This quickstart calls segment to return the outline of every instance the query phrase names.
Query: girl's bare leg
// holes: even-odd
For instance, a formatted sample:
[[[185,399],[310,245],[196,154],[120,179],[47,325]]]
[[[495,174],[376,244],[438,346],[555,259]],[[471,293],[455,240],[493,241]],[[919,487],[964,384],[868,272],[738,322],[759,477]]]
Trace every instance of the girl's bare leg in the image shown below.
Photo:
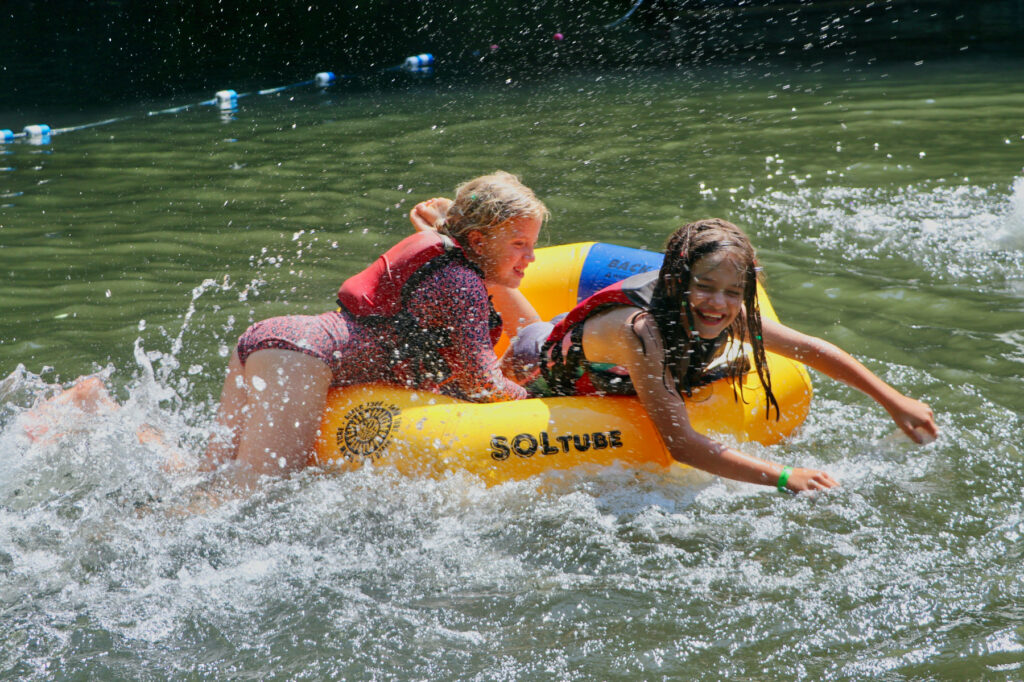
[[[244,413],[248,394],[245,378],[244,368],[238,356],[237,351],[233,351],[231,357],[223,387],[215,425],[215,430],[208,444],[205,461],[201,468],[211,470],[236,457],[239,437],[244,423]]]
[[[297,351],[266,349],[250,354],[243,368],[245,403],[239,406],[238,396],[232,388],[226,413],[229,423],[242,424],[236,435],[237,447],[235,458],[238,465],[237,476],[239,484],[250,485],[261,475],[279,475],[304,468],[315,442],[332,377],[331,369],[321,360]],[[229,381],[233,372],[229,369]]]
[[[120,407],[111,397],[101,378],[94,376],[78,377],[72,387],[65,390],[57,396],[46,400],[36,405],[23,416],[23,428],[26,435],[32,440],[44,443],[52,441],[60,437],[62,433],[51,433],[52,429],[64,422],[64,428],[68,427],[66,410],[57,409],[72,406],[84,414],[111,413]]]

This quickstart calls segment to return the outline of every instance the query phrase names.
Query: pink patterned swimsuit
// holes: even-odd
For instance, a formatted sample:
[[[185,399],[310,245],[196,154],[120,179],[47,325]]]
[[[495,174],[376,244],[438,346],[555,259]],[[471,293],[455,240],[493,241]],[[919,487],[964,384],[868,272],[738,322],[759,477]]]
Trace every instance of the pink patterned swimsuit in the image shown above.
[[[252,325],[240,338],[237,349],[242,363],[255,351],[274,348],[298,351],[319,358],[331,368],[334,386],[384,382],[428,390],[475,402],[489,402],[526,398],[527,391],[502,375],[490,340],[489,321],[492,310],[484,284],[479,275],[464,263],[452,262],[428,274],[408,296],[406,302],[407,324],[396,324],[394,320],[372,321],[354,316],[344,309],[316,315],[296,315],[271,318]]]

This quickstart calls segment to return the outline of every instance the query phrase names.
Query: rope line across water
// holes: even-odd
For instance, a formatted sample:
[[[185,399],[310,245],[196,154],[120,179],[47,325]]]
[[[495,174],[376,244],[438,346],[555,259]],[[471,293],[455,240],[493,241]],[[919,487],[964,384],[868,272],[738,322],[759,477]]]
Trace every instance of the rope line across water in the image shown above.
[[[147,112],[146,116],[153,116],[178,113],[197,107],[215,106],[221,111],[233,111],[238,107],[238,100],[246,97],[271,95],[292,89],[314,85],[320,88],[327,88],[340,79],[352,79],[358,77],[351,75],[337,76],[334,72],[324,71],[316,74],[313,78],[290,84],[243,93],[228,89],[218,91],[212,99]],[[48,144],[52,136],[108,125],[130,119],[130,115],[61,128],[52,128],[47,124],[34,124],[25,126],[21,132],[16,132],[11,129],[0,128],[0,145],[21,140],[34,144]],[[403,71],[420,76],[433,75],[434,56],[428,52],[408,57],[402,64],[384,69],[383,72]]]

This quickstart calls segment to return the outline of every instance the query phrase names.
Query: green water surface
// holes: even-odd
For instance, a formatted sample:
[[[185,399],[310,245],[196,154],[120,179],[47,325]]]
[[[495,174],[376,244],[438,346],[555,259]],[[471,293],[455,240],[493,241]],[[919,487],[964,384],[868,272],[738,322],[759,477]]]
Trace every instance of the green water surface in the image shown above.
[[[966,61],[899,65],[740,66],[580,72],[463,84],[427,80],[372,90],[353,85],[245,98],[233,114],[201,106],[176,114],[146,115],[172,102],[53,116],[65,126],[122,117],[118,122],[53,136],[49,143],[0,145],[0,375],[8,377],[0,457],[0,676],[6,679],[847,679],[1018,679],[1024,672],[1024,604],[1021,422],[1024,406],[1024,94],[1018,63]],[[844,487],[815,499],[790,499],[760,488],[617,469],[581,472],[489,489],[472,480],[410,481],[380,469],[333,477],[303,475],[202,515],[138,514],[139,500],[165,505],[191,483],[160,472],[158,455],[141,451],[118,420],[98,421],[70,442],[30,448],[18,435],[16,420],[38,387],[102,369],[133,419],[161,423],[197,452],[212,413],[230,346],[250,322],[278,313],[326,311],[340,282],[410,231],[405,213],[419,200],[450,193],[458,182],[499,168],[519,174],[552,209],[541,245],[593,239],[655,250],[680,222],[717,215],[745,227],[758,249],[781,320],[843,346],[898,389],[932,404],[944,434],[922,449],[890,435],[895,426],[871,400],[818,375],[812,417],[791,443],[752,450],[771,459],[831,470]]]

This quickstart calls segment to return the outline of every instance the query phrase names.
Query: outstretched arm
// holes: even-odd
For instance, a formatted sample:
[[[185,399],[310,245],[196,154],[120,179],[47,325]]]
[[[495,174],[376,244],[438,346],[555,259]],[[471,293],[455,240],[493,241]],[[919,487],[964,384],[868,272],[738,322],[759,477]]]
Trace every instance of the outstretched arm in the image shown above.
[[[812,368],[867,394],[887,410],[896,424],[916,443],[925,443],[935,439],[939,433],[932,410],[927,404],[906,396],[884,382],[861,363],[840,348],[822,339],[804,334],[779,323],[765,319],[763,323],[763,337],[766,350],[797,360]]]
[[[671,375],[664,370],[662,360],[664,356],[662,341],[655,324],[648,314],[638,314],[631,325],[630,320],[639,309],[623,307],[588,320],[584,329],[584,352],[590,361],[611,362],[624,366],[628,370],[640,401],[647,411],[672,457],[678,461],[713,474],[745,482],[774,486],[779,482],[784,466],[746,454],[698,433],[690,424],[685,404],[675,388]],[[794,492],[822,490],[837,486],[838,482],[825,471],[793,467],[785,487]]]

